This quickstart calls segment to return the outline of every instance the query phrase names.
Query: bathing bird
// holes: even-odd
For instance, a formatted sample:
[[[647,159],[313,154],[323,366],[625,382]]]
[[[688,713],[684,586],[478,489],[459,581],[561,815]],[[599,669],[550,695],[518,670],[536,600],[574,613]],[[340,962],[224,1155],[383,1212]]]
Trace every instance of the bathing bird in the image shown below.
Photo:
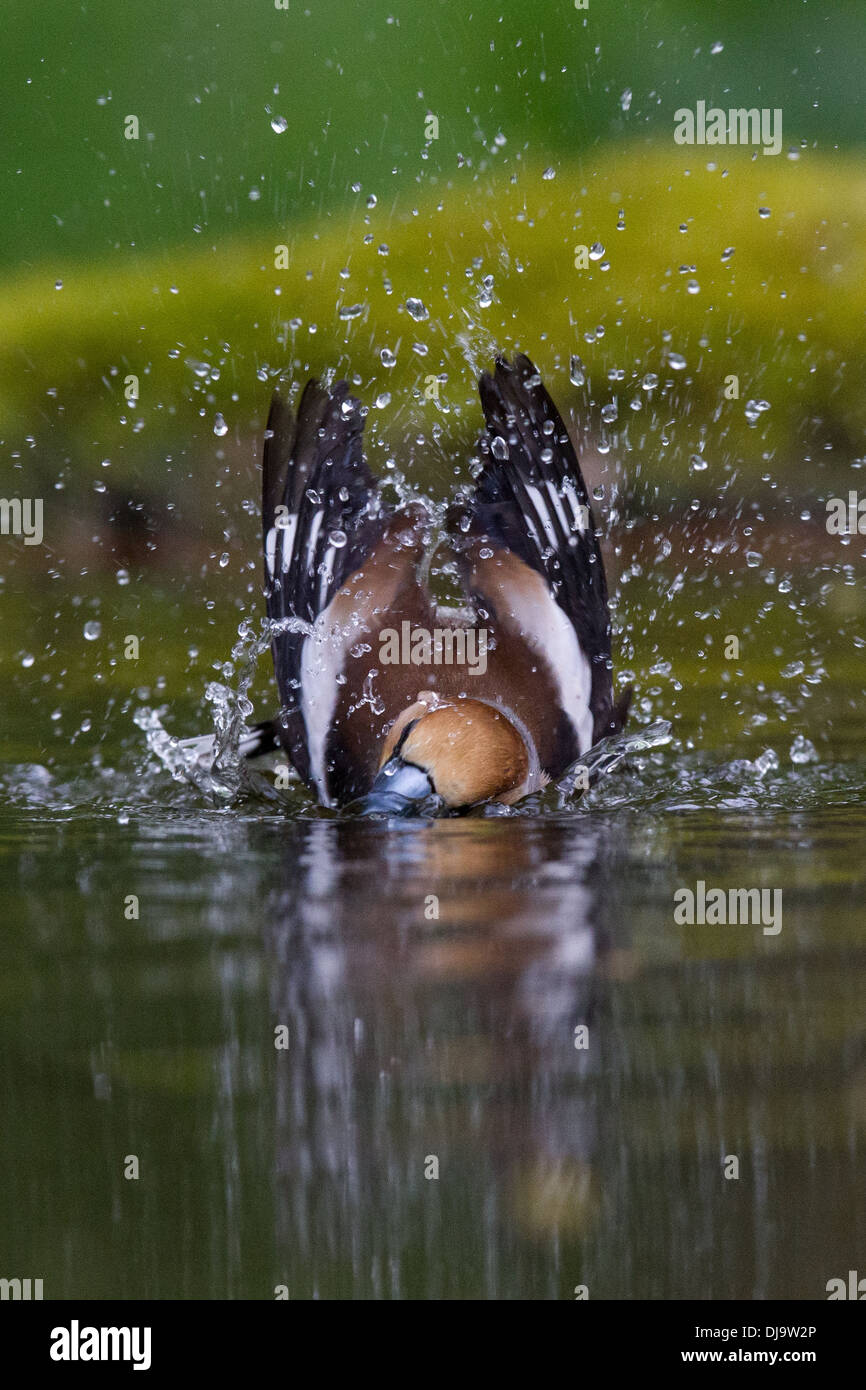
[[[461,607],[437,608],[426,581],[433,526],[425,503],[389,504],[363,453],[363,409],[343,379],[329,385],[311,379],[294,411],[278,389],[270,407],[263,452],[264,580],[280,715],[257,730],[258,744],[281,745],[302,780],[324,806],[403,815],[428,807],[458,812],[489,802],[511,804],[561,778],[596,742],[624,728],[631,691],[613,701],[608,594],[598,535],[576,450],[533,361],[521,353],[479,376],[479,390],[486,426],[478,444],[482,466],[473,486],[451,503],[435,544],[446,546],[461,588]]]

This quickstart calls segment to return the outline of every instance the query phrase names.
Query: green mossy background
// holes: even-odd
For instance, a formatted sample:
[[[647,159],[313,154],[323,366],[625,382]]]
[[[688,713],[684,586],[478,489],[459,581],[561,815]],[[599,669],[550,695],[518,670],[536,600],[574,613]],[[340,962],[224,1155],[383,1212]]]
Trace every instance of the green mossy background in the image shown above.
[[[479,422],[474,378],[496,351],[521,347],[533,354],[588,450],[610,438],[604,465],[636,512],[687,500],[762,497],[761,477],[774,478],[777,505],[845,489],[863,449],[866,221],[860,52],[865,22],[854,6],[794,5],[780,11],[732,0],[707,10],[671,0],[575,7],[551,0],[526,8],[493,2],[322,4],[149,3],[127,14],[104,0],[51,9],[51,22],[14,0],[7,16],[9,47],[0,97],[5,133],[0,168],[8,204],[0,234],[0,454],[4,491],[54,496],[53,533],[78,557],[80,536],[137,513],[171,565],[170,527],[213,545],[257,490],[256,461],[273,378],[347,372],[367,404],[389,391],[392,401],[369,418],[370,446],[394,454],[413,485],[440,492],[465,471]],[[782,153],[673,144],[674,110],[697,101],[783,110]],[[606,257],[576,271],[574,246],[603,243]],[[574,352],[586,363],[588,388],[573,388],[567,366]],[[403,309],[407,296],[422,298],[431,317],[414,324]],[[744,415],[749,399],[770,404],[753,428]],[[138,377],[140,395],[132,407],[123,396],[126,377]],[[616,398],[619,419],[605,431],[600,410]],[[493,276],[492,304],[478,308],[482,277]],[[423,397],[431,376],[441,378],[439,406]],[[739,401],[722,396],[727,375],[739,377]],[[140,120],[139,140],[123,138],[129,113]],[[428,112],[438,117],[439,139],[424,140]],[[661,377],[655,393],[638,389],[647,371]],[[276,246],[288,247],[289,268],[275,271]],[[669,351],[687,359],[682,373],[667,370]],[[394,369],[382,367],[381,348],[397,352]],[[212,433],[218,411],[229,431]]]
[[[390,403],[369,416],[371,441],[392,451],[417,486],[442,486],[471,452],[480,420],[474,381],[498,350],[528,349],[581,434],[593,442],[608,434],[628,486],[638,499],[749,492],[762,473],[773,472],[795,496],[844,485],[866,421],[861,371],[866,335],[866,184],[855,161],[812,155],[794,162],[730,151],[708,171],[706,152],[655,149],[612,151],[597,174],[567,165],[545,180],[541,166],[460,172],[418,206],[356,208],[338,226],[307,221],[282,242],[272,233],[124,267],[74,267],[55,292],[43,272],[19,283],[0,309],[0,412],[15,436],[33,431],[35,458],[24,460],[46,490],[52,477],[167,494],[209,511],[225,450],[213,424],[221,413],[249,483],[273,379],[280,373],[297,382],[327,367],[350,377],[366,404],[390,394]],[[573,387],[568,375],[572,352],[584,360],[589,387]],[[575,246],[604,245],[604,257],[575,268]],[[416,323],[404,308],[408,298],[421,298],[430,318]],[[131,407],[123,399],[127,374],[137,376],[141,396]],[[746,420],[749,399],[769,403],[756,426]],[[615,401],[619,417],[605,432],[600,411]],[[492,277],[492,304],[479,308],[484,277]],[[728,375],[737,376],[738,400],[724,396]],[[288,268],[275,270],[279,244],[287,247]],[[648,372],[660,378],[656,391],[640,389]],[[707,468],[690,472],[689,458],[702,455]],[[686,358],[685,369],[671,369],[670,353]],[[383,366],[381,351],[397,355],[394,367]],[[440,399],[428,398],[435,375]]]
[[[850,575],[820,576],[840,555],[823,532],[824,500],[861,484],[866,393],[862,390],[866,303],[866,171],[860,54],[866,21],[855,6],[793,5],[780,10],[729,0],[711,9],[668,0],[608,5],[453,3],[288,4],[150,3],[124,11],[103,0],[39,11],[10,0],[0,104],[5,132],[0,161],[7,210],[0,226],[0,495],[45,499],[45,545],[2,539],[3,718],[15,756],[81,755],[114,725],[128,733],[131,706],[161,693],[194,724],[205,681],[231,645],[241,614],[260,612],[259,455],[270,395],[278,379],[293,392],[312,374],[345,373],[368,408],[367,443],[374,469],[440,500],[466,479],[481,419],[475,381],[499,350],[531,353],[578,438],[597,503],[614,587],[636,553],[627,528],[642,527],[641,568],[617,613],[622,660],[640,674],[675,641],[680,694],[660,683],[657,707],[689,707],[716,741],[733,738],[743,719],[732,702],[706,707],[719,676],[685,596],[671,605],[672,632],[655,616],[657,599],[684,566],[708,585],[749,549],[821,598],[812,625],[763,611],[758,573],[744,601],[760,638],[744,649],[744,678],[753,692],[817,644],[840,689],[855,676],[859,650],[830,640],[835,624],[857,625],[863,609]],[[783,151],[674,145],[674,111],[697,102],[783,110]],[[139,664],[118,658],[128,631],[143,639]],[[597,243],[605,253],[577,270],[574,248]],[[82,641],[85,621],[103,622],[99,642]],[[569,379],[573,354],[583,360],[586,384]],[[404,306],[419,297],[429,316],[416,322]],[[125,117],[135,113],[140,139],[124,139]],[[428,114],[438,116],[439,139],[424,139]],[[123,398],[128,376],[140,383],[134,404]],[[738,399],[724,396],[729,377],[738,377]],[[748,423],[750,400],[769,405]],[[726,614],[744,597],[728,588]]]

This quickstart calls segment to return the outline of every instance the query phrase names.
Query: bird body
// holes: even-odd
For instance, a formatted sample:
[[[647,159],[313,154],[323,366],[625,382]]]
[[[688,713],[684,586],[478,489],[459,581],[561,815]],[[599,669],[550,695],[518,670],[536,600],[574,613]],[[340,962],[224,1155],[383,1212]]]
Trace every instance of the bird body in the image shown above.
[[[605,577],[586,487],[567,431],[533,364],[522,354],[481,377],[479,388],[488,428],[480,443],[484,462],[474,490],[448,508],[449,543],[464,593],[460,612],[437,609],[423,577],[432,519],[423,503],[387,506],[362,453],[362,409],[343,380],[328,388],[312,380],[303,392],[296,416],[277,392],[266,430],[263,473],[265,589],[276,678],[282,706],[275,732],[299,774],[327,807],[363,800],[368,810],[407,811],[434,795],[450,810],[493,800],[514,802],[563,774],[593,743],[623,727],[629,699],[612,703],[610,624]]]

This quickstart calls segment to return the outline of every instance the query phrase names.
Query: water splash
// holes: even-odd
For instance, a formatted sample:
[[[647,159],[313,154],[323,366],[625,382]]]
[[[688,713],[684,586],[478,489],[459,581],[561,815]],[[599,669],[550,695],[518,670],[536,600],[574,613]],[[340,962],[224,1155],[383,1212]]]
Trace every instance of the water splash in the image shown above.
[[[667,745],[671,742],[671,723],[666,720],[658,720],[645,727],[616,737],[603,739],[589,750],[555,785],[548,797],[558,795],[558,804],[561,809],[571,803],[589,787],[593,787],[617,768],[630,755]]]
[[[172,736],[163,726],[159,711],[144,706],[134,713],[134,722],[145,733],[148,748],[176,781],[189,783],[205,794],[225,803],[232,802],[251,788],[245,761],[247,749],[257,738],[246,722],[254,712],[249,693],[259,661],[277,635],[288,632],[312,635],[312,626],[301,619],[286,618],[279,620],[261,619],[258,632],[250,620],[244,619],[238,627],[238,639],[232,648],[229,661],[221,669],[228,682],[237,672],[235,685],[213,681],[206,686],[205,697],[211,706],[213,730],[210,734],[183,739]]]

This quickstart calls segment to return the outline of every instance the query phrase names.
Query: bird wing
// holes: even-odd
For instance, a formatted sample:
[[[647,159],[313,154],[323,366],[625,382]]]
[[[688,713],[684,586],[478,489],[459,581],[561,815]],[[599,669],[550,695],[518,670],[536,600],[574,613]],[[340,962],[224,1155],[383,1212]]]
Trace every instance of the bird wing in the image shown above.
[[[275,393],[268,420],[263,459],[263,518],[267,617],[284,625],[272,638],[274,667],[282,708],[278,723],[281,738],[301,778],[316,789],[326,805],[352,794],[358,778],[357,755],[342,741],[338,706],[346,670],[357,665],[351,657],[400,589],[413,585],[421,519],[413,509],[397,510],[382,503],[378,482],[363,457],[361,406],[343,380],[330,388],[311,380],[303,391],[296,416],[279,392]]]
[[[520,353],[512,363],[498,357],[494,374],[483,373],[478,386],[488,429],[480,444],[486,459],[472,498],[450,511],[465,583],[476,605],[487,611],[509,638],[521,641],[545,667],[558,707],[542,763],[553,777],[601,737],[623,726],[628,701],[613,705],[610,651],[610,619],[605,575],[592,512],[576,453],[564,424],[532,361]]]

